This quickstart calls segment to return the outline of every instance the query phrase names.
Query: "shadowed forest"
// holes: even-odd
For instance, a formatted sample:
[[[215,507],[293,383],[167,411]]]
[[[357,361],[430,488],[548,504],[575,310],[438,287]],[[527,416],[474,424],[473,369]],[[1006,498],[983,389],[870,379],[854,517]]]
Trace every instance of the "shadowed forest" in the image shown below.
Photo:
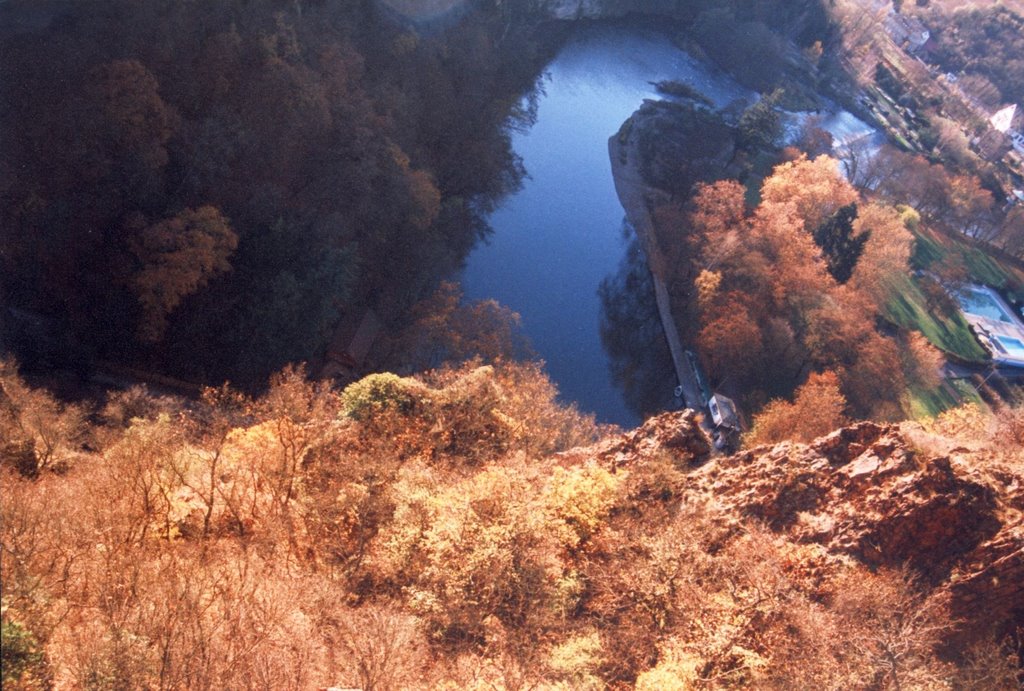
[[[486,216],[525,174],[510,145],[510,131],[531,124],[529,94],[565,29],[543,20],[541,4],[470,2],[451,20],[413,28],[377,2],[225,2],[194,4],[114,1],[99,6],[62,2],[8,3],[0,43],[2,76],[9,96],[0,107],[2,288],[6,305],[48,319],[53,345],[23,348],[24,364],[82,370],[95,360],[135,365],[198,383],[232,382],[252,389],[286,363],[316,359],[340,318],[373,309],[397,332],[409,325],[408,309],[429,296],[487,233]],[[759,86],[763,80],[749,69],[779,70],[785,62],[785,45],[772,31],[783,27],[803,46],[827,33],[827,18],[817,4],[772,2],[725,4],[689,3],[674,9],[674,20],[699,28],[709,52],[743,81]],[[744,51],[718,55],[720,48],[751,31],[766,39],[755,61]],[[388,364],[403,365],[406,354],[396,350]]]
[[[91,358],[141,363],[186,379],[261,384],[280,365],[314,358],[342,314],[373,308],[392,321],[433,289],[486,233],[486,214],[519,180],[523,172],[509,146],[508,128],[529,125],[530,113],[517,110],[554,43],[493,11],[475,11],[452,27],[420,35],[378,14],[369,3],[218,2],[202,4],[113,2],[96,5],[43,3],[57,14],[44,31],[12,30],[2,37],[3,77],[8,95],[0,112],[3,151],[3,288],[8,304],[56,318],[76,348],[66,358],[83,362]]]

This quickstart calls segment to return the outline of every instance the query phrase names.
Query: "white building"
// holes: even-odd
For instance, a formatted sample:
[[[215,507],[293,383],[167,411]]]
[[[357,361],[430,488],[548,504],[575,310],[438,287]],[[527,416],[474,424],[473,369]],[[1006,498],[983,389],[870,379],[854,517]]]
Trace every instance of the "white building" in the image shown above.
[[[994,114],[990,119],[991,126],[997,131],[1004,134],[1009,132],[1013,124],[1017,109],[1017,105],[1013,104],[1003,108]]]

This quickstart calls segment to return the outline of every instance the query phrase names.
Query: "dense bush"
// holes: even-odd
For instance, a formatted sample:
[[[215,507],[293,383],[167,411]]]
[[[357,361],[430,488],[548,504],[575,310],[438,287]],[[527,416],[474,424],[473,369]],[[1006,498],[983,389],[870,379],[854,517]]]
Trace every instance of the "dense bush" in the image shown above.
[[[936,655],[934,644],[950,624],[943,601],[902,573],[868,573],[849,559],[827,562],[815,546],[797,544],[739,517],[729,522],[692,499],[687,489],[708,479],[679,448],[637,457],[611,450],[647,444],[635,436],[554,456],[567,445],[594,440],[594,424],[553,402],[552,388],[536,366],[470,364],[416,380],[377,374],[342,394],[306,381],[300,370],[284,370],[257,401],[218,391],[173,409],[166,401],[143,405],[133,391],[130,423],[118,412],[63,475],[43,471],[30,479],[0,468],[0,583],[3,589],[3,681],[10,688],[310,688],[361,684],[366,688],[601,688],[635,683],[639,688],[674,688],[706,682],[763,688],[850,687],[872,678],[883,688],[1011,678],[1012,670],[996,647],[982,644],[959,670]],[[987,443],[992,453],[1013,457],[1020,416],[1008,410],[997,421],[964,414],[965,444]],[[24,386],[10,367],[0,377],[8,390]]]

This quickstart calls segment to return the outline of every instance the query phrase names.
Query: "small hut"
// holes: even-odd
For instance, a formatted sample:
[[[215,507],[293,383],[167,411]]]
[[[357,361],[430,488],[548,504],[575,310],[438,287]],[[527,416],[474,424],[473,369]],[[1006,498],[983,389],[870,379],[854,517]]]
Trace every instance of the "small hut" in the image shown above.
[[[708,407],[711,414],[715,429],[722,429],[739,432],[741,428],[735,404],[732,400],[719,393],[715,393],[711,397],[708,403]]]
[[[342,319],[335,331],[332,339],[326,350],[321,375],[327,377],[352,376],[354,372],[363,366],[382,328],[382,324],[373,310],[367,310],[362,315],[351,313]]]

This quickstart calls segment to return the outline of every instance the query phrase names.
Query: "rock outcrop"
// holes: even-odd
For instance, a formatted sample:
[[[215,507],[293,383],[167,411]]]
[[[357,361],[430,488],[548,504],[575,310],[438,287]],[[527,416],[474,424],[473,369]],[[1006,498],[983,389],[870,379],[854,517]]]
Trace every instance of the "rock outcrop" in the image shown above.
[[[678,3],[673,0],[547,0],[543,5],[548,15],[555,19],[562,20],[616,18],[636,13],[651,14],[662,14],[670,16],[677,10]]]
[[[987,473],[984,458],[966,449],[935,457],[913,447],[900,426],[865,422],[838,430],[809,444],[787,443],[759,447],[728,457],[711,457],[707,438],[691,411],[663,415],[647,421],[642,427],[590,449],[592,455],[615,468],[628,470],[670,453],[679,467],[690,468],[680,499],[683,503],[702,504],[739,530],[746,521],[757,522],[796,544],[818,544],[834,564],[857,562],[870,568],[908,566],[926,587],[947,592],[963,636],[995,630],[1007,631],[1024,624],[1024,474],[1004,468]]]

